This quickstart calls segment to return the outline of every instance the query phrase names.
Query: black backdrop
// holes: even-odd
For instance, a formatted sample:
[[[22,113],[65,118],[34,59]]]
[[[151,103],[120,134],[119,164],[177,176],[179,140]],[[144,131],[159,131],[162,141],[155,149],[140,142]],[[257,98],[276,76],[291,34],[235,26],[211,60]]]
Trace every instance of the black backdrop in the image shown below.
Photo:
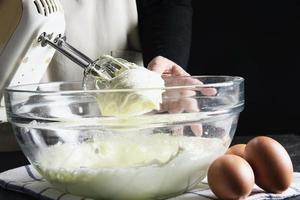
[[[190,61],[188,71],[193,75],[230,75],[241,76],[245,78],[245,110],[241,113],[237,134],[241,135],[246,134],[258,135],[259,134],[300,133],[300,101],[299,97],[300,89],[300,73],[298,73],[300,65],[300,1],[259,1],[255,0],[249,1],[209,1],[193,0],[194,11],[193,20],[193,36]]]

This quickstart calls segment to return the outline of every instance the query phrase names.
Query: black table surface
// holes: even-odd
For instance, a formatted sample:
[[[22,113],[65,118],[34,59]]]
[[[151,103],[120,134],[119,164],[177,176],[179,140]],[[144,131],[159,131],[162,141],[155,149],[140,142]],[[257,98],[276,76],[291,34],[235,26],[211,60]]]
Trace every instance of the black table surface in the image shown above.
[[[275,139],[283,145],[286,149],[290,156],[292,160],[295,172],[300,172],[300,136],[293,134],[284,134],[280,135],[268,135]],[[19,151],[15,152],[0,152],[0,172],[28,164],[28,162],[24,155]],[[0,200],[32,200],[36,199],[27,195],[21,194],[14,192],[8,191],[0,188]],[[231,145],[239,143],[245,143],[250,140],[254,136],[235,136]],[[300,196],[287,199],[291,200],[300,200]]]

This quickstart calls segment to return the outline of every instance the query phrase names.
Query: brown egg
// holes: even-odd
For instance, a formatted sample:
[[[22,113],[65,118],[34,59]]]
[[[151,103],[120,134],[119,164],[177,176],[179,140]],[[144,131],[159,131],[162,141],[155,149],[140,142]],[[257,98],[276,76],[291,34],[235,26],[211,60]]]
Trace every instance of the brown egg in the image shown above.
[[[249,163],[254,171],[255,177],[255,181],[257,185],[266,191],[274,193],[280,193],[286,190],[290,185],[292,180],[293,170],[293,166],[290,158],[287,152],[282,145],[272,138],[263,136],[259,136],[254,138],[247,143],[245,150],[245,158]]]
[[[237,144],[232,146],[226,151],[225,155],[226,154],[230,154],[239,156],[243,158],[244,156],[244,152],[246,145],[247,144]]]
[[[251,167],[247,162],[247,161],[240,157],[235,155],[223,155],[217,159],[210,165],[207,176],[209,186],[213,193],[218,197],[222,199],[243,199],[247,197],[250,193],[254,185],[254,175],[253,171]]]

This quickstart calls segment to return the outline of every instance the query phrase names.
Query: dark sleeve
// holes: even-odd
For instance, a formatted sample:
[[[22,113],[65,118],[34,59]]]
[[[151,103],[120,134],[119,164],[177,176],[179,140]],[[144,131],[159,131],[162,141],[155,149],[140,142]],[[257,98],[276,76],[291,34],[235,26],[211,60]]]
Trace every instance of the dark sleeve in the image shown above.
[[[146,67],[151,60],[151,59],[158,55],[163,56],[173,61],[182,67],[186,69],[188,63],[191,43],[192,25],[192,4],[191,0],[136,0],[137,4],[139,25],[139,30],[143,54],[144,63]]]

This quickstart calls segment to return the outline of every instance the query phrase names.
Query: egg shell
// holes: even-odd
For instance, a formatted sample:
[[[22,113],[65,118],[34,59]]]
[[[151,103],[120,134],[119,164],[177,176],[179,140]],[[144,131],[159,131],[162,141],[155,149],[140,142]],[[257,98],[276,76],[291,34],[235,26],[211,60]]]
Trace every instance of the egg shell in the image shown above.
[[[214,194],[218,197],[222,199],[245,199],[251,192],[253,188],[254,184],[254,174],[252,169],[250,165],[242,158],[238,156],[234,155],[223,155],[215,160],[210,166],[208,172],[207,177],[210,188]]]
[[[247,144],[237,144],[232,146],[226,151],[225,155],[226,154],[230,154],[239,156],[243,158],[244,157],[244,153],[246,145]]]
[[[246,146],[245,151],[245,158],[249,163],[254,171],[255,177],[255,183],[264,190],[268,192],[276,193],[280,193],[286,190],[290,185],[292,181],[293,171],[293,166],[290,157],[284,147],[279,143],[275,140],[269,137],[263,136],[258,136],[249,141]]]

